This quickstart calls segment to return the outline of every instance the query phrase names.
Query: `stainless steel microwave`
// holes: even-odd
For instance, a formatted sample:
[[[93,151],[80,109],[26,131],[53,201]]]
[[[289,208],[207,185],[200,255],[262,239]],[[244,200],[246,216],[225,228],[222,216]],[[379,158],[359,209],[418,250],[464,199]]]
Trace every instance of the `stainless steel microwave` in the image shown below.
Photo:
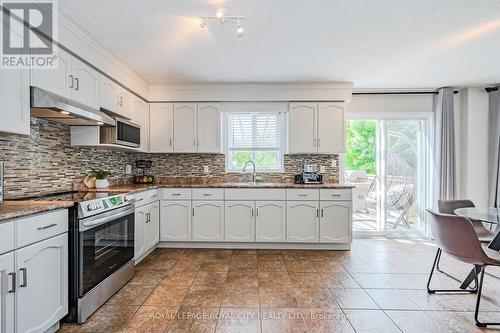
[[[100,144],[113,144],[137,148],[141,146],[141,130],[140,126],[129,121],[121,118],[115,118],[116,126],[100,126]]]

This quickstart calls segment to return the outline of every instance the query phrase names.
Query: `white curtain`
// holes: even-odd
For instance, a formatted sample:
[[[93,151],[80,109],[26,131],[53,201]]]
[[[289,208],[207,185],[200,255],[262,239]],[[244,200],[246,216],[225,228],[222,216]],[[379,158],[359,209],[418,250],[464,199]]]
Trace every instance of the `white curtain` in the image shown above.
[[[500,148],[500,92],[497,88],[497,90],[489,92],[489,114],[488,137],[488,181],[489,179],[488,188],[488,207],[499,207],[500,201],[500,183],[499,170]]]
[[[435,119],[434,148],[434,197],[437,199],[455,199],[457,191],[456,168],[456,147],[455,140],[454,113],[453,88],[440,88],[437,95],[434,96],[434,115]]]

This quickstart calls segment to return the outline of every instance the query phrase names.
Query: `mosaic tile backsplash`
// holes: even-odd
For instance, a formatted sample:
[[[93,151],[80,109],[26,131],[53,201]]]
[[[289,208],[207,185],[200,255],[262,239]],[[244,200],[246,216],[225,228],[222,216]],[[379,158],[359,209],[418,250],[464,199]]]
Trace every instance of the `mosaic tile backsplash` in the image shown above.
[[[250,175],[225,172],[225,155],[217,154],[150,154],[112,151],[100,148],[74,147],[70,146],[70,130],[68,126],[40,119],[31,118],[31,136],[0,136],[0,160],[5,162],[5,199],[47,194],[55,192],[72,190],[74,183],[79,181],[93,169],[104,169],[113,172],[113,179],[122,181],[127,177],[124,173],[126,164],[135,165],[135,160],[141,158],[153,160],[153,166],[149,173],[154,175],[158,178],[186,178],[191,177],[214,178],[230,182],[248,181]],[[261,174],[264,182],[282,182],[293,181],[293,175],[300,172],[301,166],[305,163],[324,165],[326,169],[325,175],[328,182],[338,182],[339,176],[338,168],[331,168],[331,159],[338,159],[338,155],[285,155],[284,162],[284,173],[277,173]],[[207,165],[211,168],[209,175],[203,172],[203,165]],[[134,168],[133,173],[138,173]]]

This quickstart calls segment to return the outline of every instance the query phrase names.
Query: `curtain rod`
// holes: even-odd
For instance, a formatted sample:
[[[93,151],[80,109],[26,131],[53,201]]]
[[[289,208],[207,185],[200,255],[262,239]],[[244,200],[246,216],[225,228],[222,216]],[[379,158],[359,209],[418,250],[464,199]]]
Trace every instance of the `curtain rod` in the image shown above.
[[[498,91],[499,87],[487,87],[486,86],[485,91],[489,93],[489,92]]]
[[[416,91],[410,92],[401,92],[397,91],[399,92],[361,92],[355,93],[357,92],[352,93],[352,95],[426,95],[433,94],[431,95],[438,94],[438,92],[436,91],[426,91],[414,92]],[[453,91],[453,94],[456,94],[460,91]]]

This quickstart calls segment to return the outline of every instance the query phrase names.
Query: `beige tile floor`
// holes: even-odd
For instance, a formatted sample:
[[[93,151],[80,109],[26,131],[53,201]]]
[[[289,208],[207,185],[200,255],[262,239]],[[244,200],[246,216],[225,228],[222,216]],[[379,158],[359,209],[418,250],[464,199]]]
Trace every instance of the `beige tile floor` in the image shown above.
[[[476,295],[465,294],[445,295],[429,295],[426,291],[426,281],[436,248],[432,242],[420,239],[400,239],[376,238],[355,240],[352,251],[316,251],[157,249],[138,265],[135,277],[114,296],[82,326],[66,325],[59,332],[314,332],[441,332],[482,332],[474,325],[473,314]],[[484,318],[500,321],[500,279],[487,275],[482,306]],[[443,258],[442,267],[455,276],[463,277],[470,268],[449,258]],[[435,287],[456,288],[456,281],[438,273],[435,282]],[[483,330],[500,332],[500,328]],[[492,273],[500,276],[500,272],[492,269]]]

